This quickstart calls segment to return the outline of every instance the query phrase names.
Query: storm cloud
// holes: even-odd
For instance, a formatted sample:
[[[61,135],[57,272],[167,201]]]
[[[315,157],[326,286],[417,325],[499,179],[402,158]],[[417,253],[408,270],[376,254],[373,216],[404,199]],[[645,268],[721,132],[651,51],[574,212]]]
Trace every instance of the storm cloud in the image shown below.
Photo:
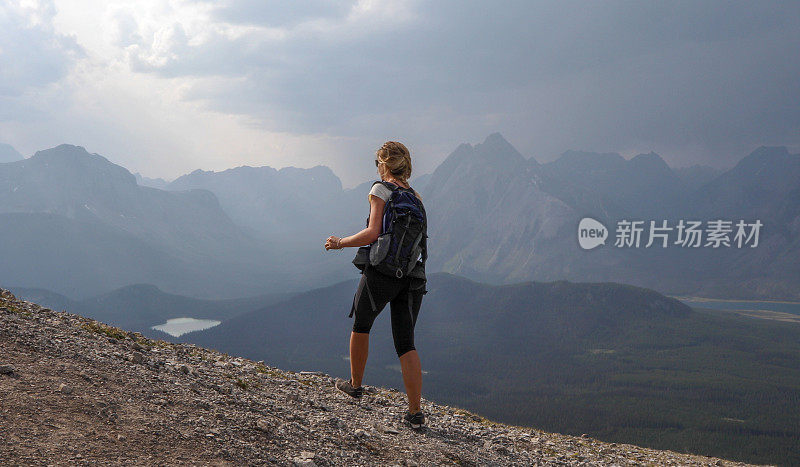
[[[74,109],[84,100],[130,111],[129,115],[93,119],[87,112],[78,121],[106,127],[106,132],[82,130],[80,123],[70,125],[74,142],[135,169],[146,165],[147,175],[170,177],[196,168],[217,169],[238,165],[330,165],[348,187],[372,176],[371,154],[387,138],[407,142],[415,156],[417,174],[429,171],[460,142],[476,142],[498,130],[525,155],[546,162],[567,149],[620,152],[627,157],[642,152],[657,151],[673,167],[701,163],[726,168],[761,144],[800,147],[800,5],[796,2],[331,2],[318,0],[301,4],[281,2],[156,2],[116,3],[56,2],[37,26],[31,26],[24,9],[5,7],[0,59],[3,69],[15,56],[30,55],[30,61],[0,75],[6,103],[12,94],[16,110],[29,98],[21,89],[38,89],[61,81]],[[26,153],[55,143],[35,138],[48,124],[0,111],[0,139]],[[113,91],[92,93],[104,69],[120,79]],[[146,86],[152,86],[153,104],[132,97]],[[127,99],[140,103],[134,108],[109,102]],[[131,124],[150,117],[153,127]],[[66,121],[71,114],[62,108],[55,112]],[[76,13],[77,9],[98,11],[96,16]],[[15,36],[28,38],[22,46]]]

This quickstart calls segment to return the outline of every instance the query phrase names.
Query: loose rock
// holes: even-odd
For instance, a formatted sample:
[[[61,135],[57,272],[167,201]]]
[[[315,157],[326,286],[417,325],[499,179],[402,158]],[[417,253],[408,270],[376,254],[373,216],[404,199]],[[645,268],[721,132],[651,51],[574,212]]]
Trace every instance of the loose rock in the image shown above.
[[[504,465],[690,465],[746,465],[714,458],[597,441],[593,439],[491,423],[478,415],[422,399],[428,429],[415,431],[401,422],[408,405],[402,392],[367,386],[367,396],[356,402],[333,386],[334,377],[312,369],[294,373],[189,344],[146,339],[142,334],[120,330],[75,314],[57,312],[17,299],[10,292],[0,289],[0,341],[3,359],[25,369],[21,377],[0,377],[0,458],[3,464],[20,465],[189,465],[301,465],[305,466],[370,465]],[[11,363],[1,363],[0,374],[9,375],[18,372]]]

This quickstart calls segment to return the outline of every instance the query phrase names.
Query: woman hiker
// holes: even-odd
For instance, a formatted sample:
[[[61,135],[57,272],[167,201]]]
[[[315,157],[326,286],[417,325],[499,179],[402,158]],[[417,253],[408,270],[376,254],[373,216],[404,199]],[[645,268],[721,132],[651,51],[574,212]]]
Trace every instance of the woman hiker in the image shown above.
[[[422,378],[420,359],[414,345],[414,328],[425,291],[426,281],[423,264],[419,261],[413,271],[400,279],[382,273],[366,264],[352,305],[355,317],[349,343],[350,355],[351,377],[348,381],[338,380],[334,386],[354,398],[360,398],[363,393],[362,380],[368,355],[370,329],[378,314],[390,303],[392,331],[395,349],[400,361],[409,407],[403,419],[415,429],[424,425],[425,419],[420,406]],[[381,231],[384,206],[392,191],[380,183],[375,183],[368,195],[370,210],[368,226],[356,234],[341,238],[334,236],[328,237],[325,244],[326,250],[369,245],[376,241]],[[375,162],[378,174],[382,180],[412,191],[421,200],[421,196],[409,186],[408,181],[412,171],[410,153],[403,143],[389,141],[376,152]],[[368,293],[361,293],[366,285]]]

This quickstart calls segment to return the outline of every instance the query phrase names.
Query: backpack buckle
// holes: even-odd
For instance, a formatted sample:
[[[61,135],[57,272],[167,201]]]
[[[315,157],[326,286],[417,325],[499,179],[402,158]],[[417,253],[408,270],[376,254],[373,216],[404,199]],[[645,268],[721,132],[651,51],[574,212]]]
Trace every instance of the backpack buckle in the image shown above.
[[[401,268],[397,268],[395,274],[397,278],[402,278],[403,274],[403,272]]]

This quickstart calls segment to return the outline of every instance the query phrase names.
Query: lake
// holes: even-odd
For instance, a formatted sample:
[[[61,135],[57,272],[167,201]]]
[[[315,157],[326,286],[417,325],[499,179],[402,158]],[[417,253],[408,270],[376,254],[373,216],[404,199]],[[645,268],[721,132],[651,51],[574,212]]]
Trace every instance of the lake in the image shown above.
[[[730,311],[754,317],[790,322],[800,322],[800,302],[778,301],[764,301],[730,300],[710,299],[698,297],[685,297],[671,296],[692,307],[705,308],[720,310]]]
[[[175,337],[178,337],[186,333],[194,331],[207,329],[215,326],[221,323],[221,321],[215,320],[188,318],[190,317],[183,317],[181,318],[168,319],[166,323],[159,325],[153,326],[150,328],[157,330],[162,331]]]

